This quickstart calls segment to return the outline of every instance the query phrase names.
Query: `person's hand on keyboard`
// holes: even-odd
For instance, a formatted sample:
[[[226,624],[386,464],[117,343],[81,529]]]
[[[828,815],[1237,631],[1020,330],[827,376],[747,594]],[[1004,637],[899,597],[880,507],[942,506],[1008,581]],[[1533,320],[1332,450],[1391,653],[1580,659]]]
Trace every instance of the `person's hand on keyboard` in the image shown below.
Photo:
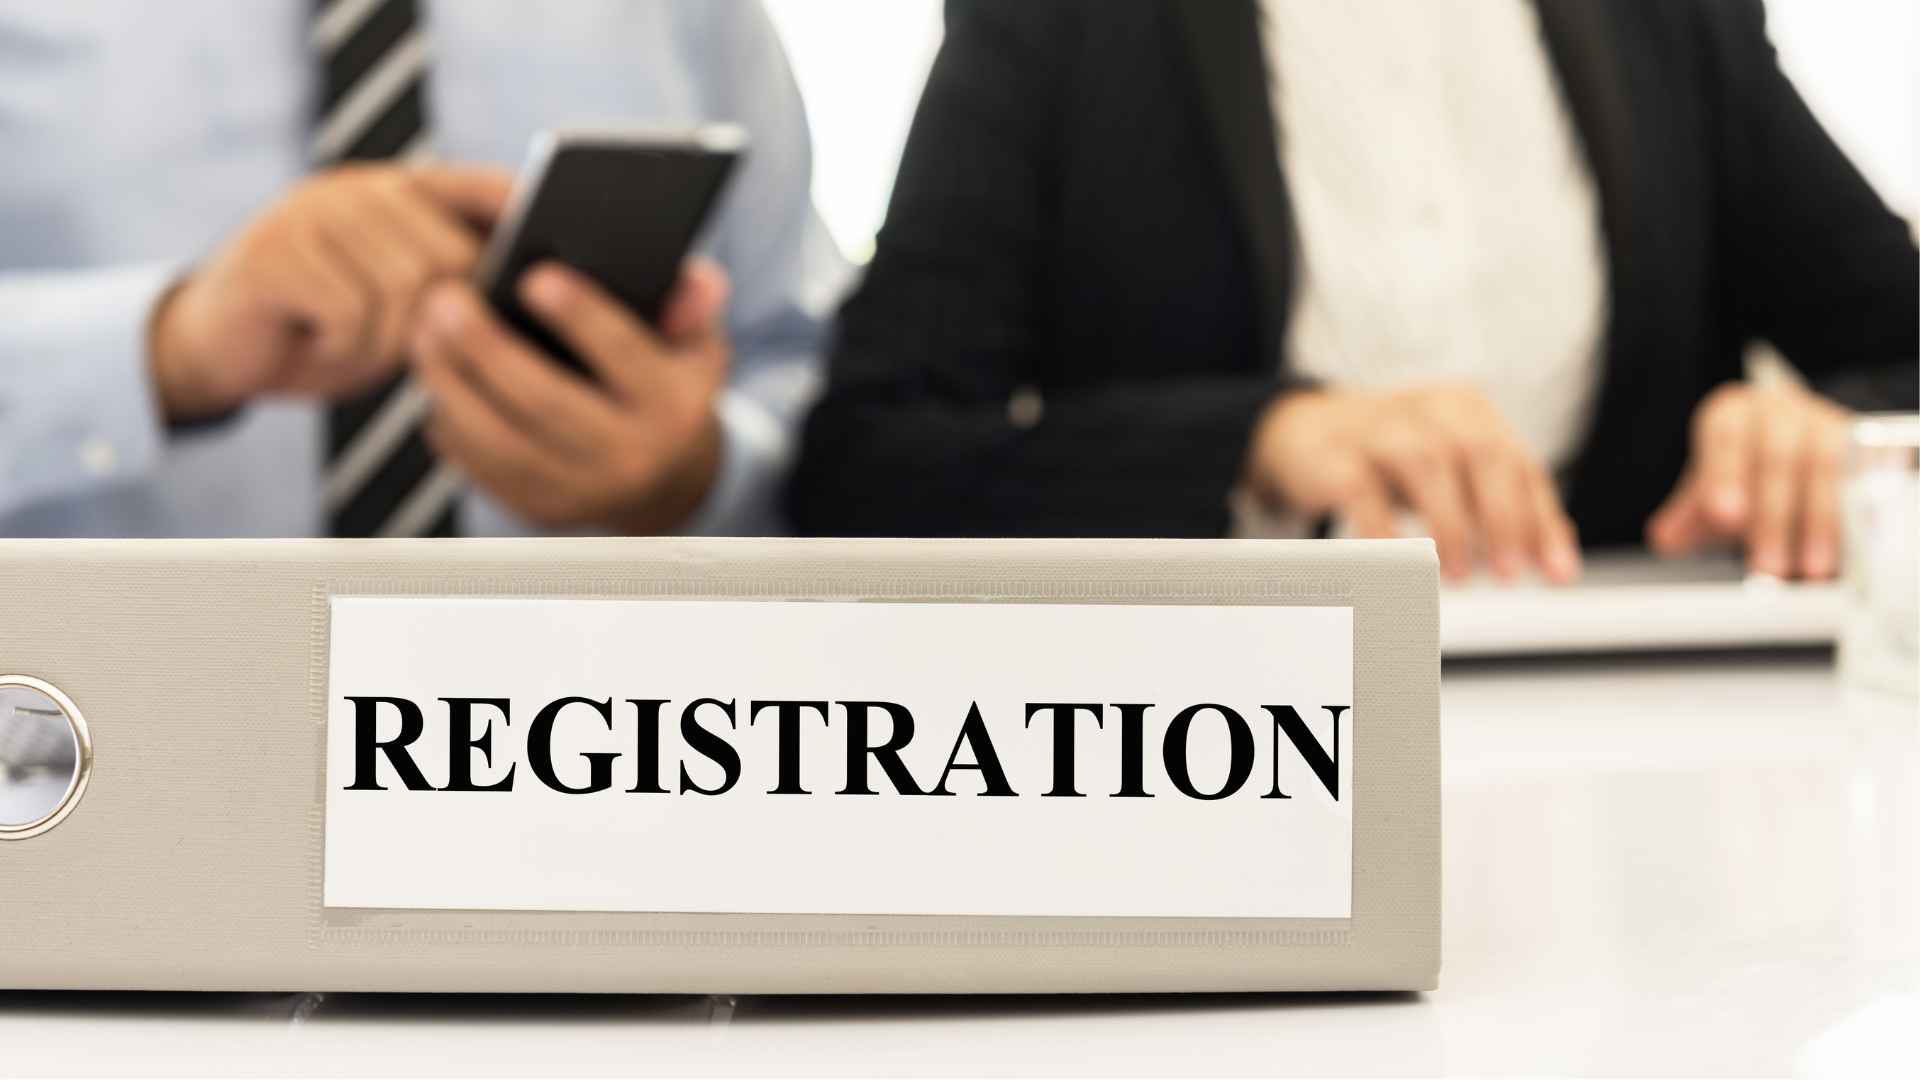
[[[1258,424],[1246,468],[1247,487],[1275,509],[1343,518],[1353,536],[1398,537],[1400,509],[1411,509],[1429,528],[1444,574],[1455,582],[1469,577],[1479,556],[1504,580],[1536,570],[1549,581],[1564,583],[1578,578],[1581,563],[1576,534],[1546,467],[1520,440],[1493,404],[1471,386],[1445,386],[1389,392],[1331,389],[1295,392],[1275,400]]]
[[[1694,413],[1690,461],[1676,489],[1647,523],[1647,542],[1660,554],[1680,555],[1725,542],[1744,544],[1750,570],[1778,577],[1830,578],[1838,571],[1840,543],[1840,487],[1851,414],[1842,407],[1796,385],[1728,383],[1706,398]]]

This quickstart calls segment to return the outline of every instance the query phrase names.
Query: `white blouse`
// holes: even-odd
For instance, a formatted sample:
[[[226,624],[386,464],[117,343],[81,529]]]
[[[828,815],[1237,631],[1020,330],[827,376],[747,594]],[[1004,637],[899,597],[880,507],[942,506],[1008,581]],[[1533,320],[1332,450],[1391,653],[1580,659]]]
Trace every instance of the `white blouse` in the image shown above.
[[[1375,388],[1462,381],[1483,389],[1525,443],[1551,467],[1565,466],[1583,440],[1597,387],[1606,315],[1606,266],[1595,187],[1545,47],[1534,6],[1524,0],[1260,0],[1281,160],[1295,218],[1300,270],[1286,346],[1291,369],[1336,384]]]

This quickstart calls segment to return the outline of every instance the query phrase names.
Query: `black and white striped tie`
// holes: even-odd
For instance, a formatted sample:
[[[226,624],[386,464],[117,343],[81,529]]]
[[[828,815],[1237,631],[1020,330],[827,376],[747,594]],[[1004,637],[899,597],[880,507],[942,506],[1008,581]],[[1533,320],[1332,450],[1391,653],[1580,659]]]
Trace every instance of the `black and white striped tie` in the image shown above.
[[[315,169],[350,160],[419,159],[430,153],[424,96],[428,52],[416,0],[319,0],[309,35],[322,69],[320,105],[309,154]],[[406,374],[367,394],[331,407],[322,500],[331,536],[448,536],[457,534],[456,503],[463,484],[456,470],[435,458],[422,434],[427,398]]]

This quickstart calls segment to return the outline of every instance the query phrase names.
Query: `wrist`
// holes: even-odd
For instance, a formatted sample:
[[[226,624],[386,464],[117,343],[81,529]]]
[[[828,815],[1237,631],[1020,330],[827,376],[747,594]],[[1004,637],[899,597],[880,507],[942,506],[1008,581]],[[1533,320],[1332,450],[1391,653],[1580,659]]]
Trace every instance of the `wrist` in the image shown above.
[[[615,523],[617,530],[625,535],[658,535],[672,532],[682,527],[702,506],[717,480],[725,451],[723,430],[717,413],[710,411],[682,456],[641,503]]]
[[[222,399],[202,375],[202,367],[194,362],[181,325],[181,301],[191,282],[183,279],[166,290],[155,303],[147,328],[147,367],[161,415],[171,424],[189,424],[218,418],[232,411],[236,403]]]
[[[1287,391],[1274,397],[1256,420],[1242,472],[1241,486],[1257,495],[1271,505],[1280,499],[1278,475],[1283,471],[1288,431],[1324,404],[1330,396],[1327,391],[1315,387]]]

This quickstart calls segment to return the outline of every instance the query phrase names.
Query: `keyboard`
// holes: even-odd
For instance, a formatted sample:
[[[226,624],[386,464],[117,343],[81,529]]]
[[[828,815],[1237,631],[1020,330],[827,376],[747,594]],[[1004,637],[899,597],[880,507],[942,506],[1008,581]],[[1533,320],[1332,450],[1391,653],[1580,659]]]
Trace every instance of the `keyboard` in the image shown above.
[[[1536,579],[1507,583],[1488,576],[1441,588],[1441,653],[1446,658],[1824,646],[1836,641],[1843,610],[1840,584],[1787,582],[1748,573],[1733,555],[1667,560],[1635,552],[1589,554],[1581,581],[1571,586],[1553,586]]]

